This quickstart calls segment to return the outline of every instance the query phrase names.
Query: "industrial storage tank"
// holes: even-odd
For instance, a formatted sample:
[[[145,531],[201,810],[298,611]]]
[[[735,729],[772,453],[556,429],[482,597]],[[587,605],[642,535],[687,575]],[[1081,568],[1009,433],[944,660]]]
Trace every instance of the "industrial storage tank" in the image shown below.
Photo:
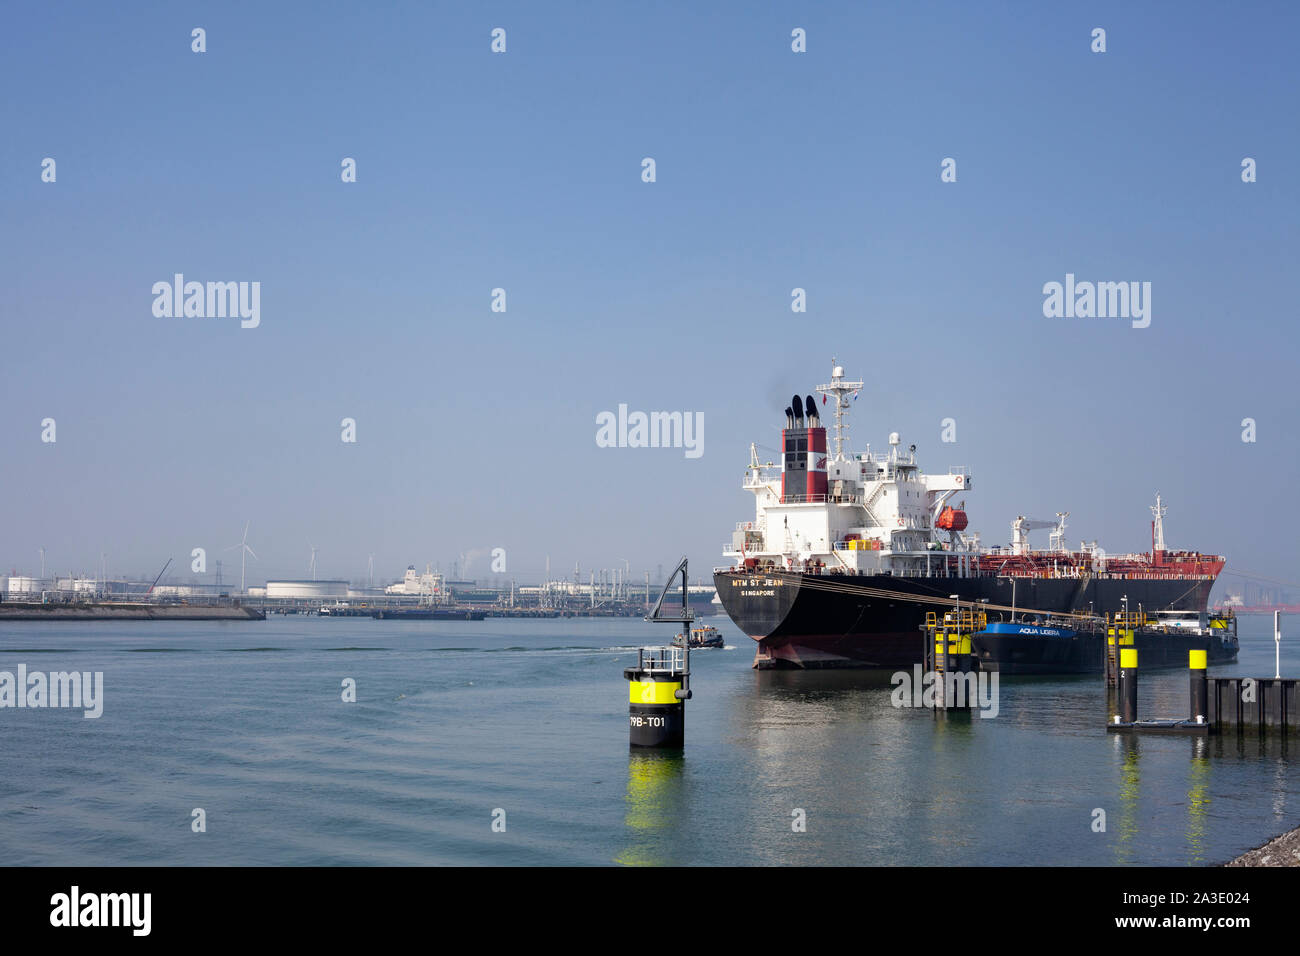
[[[348,582],[344,580],[309,580],[305,581],[285,580],[285,581],[267,581],[265,596],[268,600],[285,599],[347,598],[348,594]]]
[[[99,581],[92,577],[74,577],[55,578],[53,590],[85,596],[93,596],[99,589]]]
[[[153,587],[150,596],[154,598],[187,598],[211,596],[214,592],[213,587],[208,585],[180,584],[161,584]]]
[[[33,577],[20,575],[13,575],[8,577],[8,586],[7,593],[12,598],[19,598],[38,597],[43,589],[43,582],[39,579]]]

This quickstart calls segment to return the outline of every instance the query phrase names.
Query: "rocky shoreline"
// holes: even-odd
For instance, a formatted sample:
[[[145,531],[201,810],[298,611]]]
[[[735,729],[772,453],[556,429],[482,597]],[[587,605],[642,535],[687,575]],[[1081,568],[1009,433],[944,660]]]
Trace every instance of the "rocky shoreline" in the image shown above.
[[[1245,853],[1225,865],[1231,867],[1271,867],[1300,866],[1300,828],[1296,828],[1275,838],[1262,846]]]

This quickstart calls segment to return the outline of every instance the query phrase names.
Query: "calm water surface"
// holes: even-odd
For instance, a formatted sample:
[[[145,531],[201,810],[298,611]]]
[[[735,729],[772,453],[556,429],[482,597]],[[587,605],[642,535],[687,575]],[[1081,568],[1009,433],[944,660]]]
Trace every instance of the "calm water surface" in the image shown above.
[[[621,675],[640,644],[665,643],[671,630],[635,620],[392,622],[288,616],[247,623],[0,624],[0,671],[103,671],[106,704],[99,720],[65,710],[0,709],[0,855],[9,865],[200,864],[1216,864],[1300,824],[1300,740],[1108,736],[1101,678],[1003,679],[998,718],[943,718],[891,706],[889,674],[864,672],[754,672],[752,642],[725,619],[714,621],[728,638],[728,650],[696,652],[685,755],[676,759],[630,756],[627,745],[627,686]],[[1185,716],[1187,672],[1142,675],[1140,715]],[[1243,617],[1241,664],[1211,673],[1273,674],[1272,618]],[[1300,623],[1283,653],[1283,674],[1300,675]],[[206,810],[207,833],[191,833],[191,810]],[[358,702],[341,702],[343,679],[356,680]],[[1107,813],[1106,833],[1091,830],[1094,807]],[[807,831],[792,832],[793,809],[805,811]],[[491,831],[496,808],[505,810],[506,832]]]

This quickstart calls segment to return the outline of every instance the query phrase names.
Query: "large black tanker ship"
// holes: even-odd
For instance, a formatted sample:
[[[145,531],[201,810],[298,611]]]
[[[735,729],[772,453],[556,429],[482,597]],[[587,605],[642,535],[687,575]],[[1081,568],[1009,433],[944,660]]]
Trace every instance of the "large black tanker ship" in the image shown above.
[[[735,564],[715,572],[716,593],[731,619],[758,643],[755,667],[901,666],[920,660],[924,614],[962,604],[1009,617],[1019,614],[1103,614],[1121,611],[1205,611],[1212,586],[1224,563],[1224,557],[1164,548],[1161,498],[1153,508],[1152,547],[1149,553],[1108,556],[1094,543],[1071,551],[1065,547],[1065,511],[1053,522],[1017,517],[1010,548],[981,548],[977,534],[968,534],[964,507],[949,502],[972,488],[970,473],[958,467],[941,476],[921,473],[913,446],[901,449],[898,433],[890,434],[888,453],[845,455],[843,436],[848,403],[863,384],[844,380],[842,367],[834,366],[831,383],[817,387],[823,402],[834,401],[835,435],[831,453],[814,397],[795,396],[786,412],[781,465],[759,464],[755,447],[743,486],[756,496],[756,520],[738,524],[726,553]],[[1049,550],[1030,549],[1028,532],[1052,527]]]

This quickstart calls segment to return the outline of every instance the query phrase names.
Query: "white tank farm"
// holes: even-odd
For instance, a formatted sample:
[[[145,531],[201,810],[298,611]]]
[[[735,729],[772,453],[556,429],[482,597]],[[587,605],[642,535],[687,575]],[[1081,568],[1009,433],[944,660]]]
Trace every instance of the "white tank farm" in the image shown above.
[[[82,577],[64,577],[55,580],[53,590],[61,592],[70,592],[75,594],[92,595],[98,591],[99,583],[96,578]]]
[[[306,581],[267,581],[265,596],[268,599],[297,599],[344,598],[348,597],[348,582],[344,580],[311,580]]]
[[[185,585],[161,584],[155,586],[150,594],[151,597],[160,598],[168,597],[175,598],[211,597],[215,592],[212,586],[206,585]]]

